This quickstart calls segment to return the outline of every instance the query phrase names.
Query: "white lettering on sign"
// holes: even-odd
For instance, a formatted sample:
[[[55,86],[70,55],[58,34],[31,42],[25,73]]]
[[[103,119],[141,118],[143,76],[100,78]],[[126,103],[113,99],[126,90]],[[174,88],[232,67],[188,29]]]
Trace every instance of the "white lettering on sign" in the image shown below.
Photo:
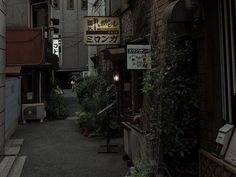
[[[111,45],[116,44],[114,45],[120,44],[120,21],[119,17],[84,17],[84,40],[85,44],[90,45]]]
[[[60,45],[60,41],[59,43],[60,39],[53,39],[53,52],[52,50],[53,54],[54,54],[58,56],[59,58],[60,53],[59,49]]]

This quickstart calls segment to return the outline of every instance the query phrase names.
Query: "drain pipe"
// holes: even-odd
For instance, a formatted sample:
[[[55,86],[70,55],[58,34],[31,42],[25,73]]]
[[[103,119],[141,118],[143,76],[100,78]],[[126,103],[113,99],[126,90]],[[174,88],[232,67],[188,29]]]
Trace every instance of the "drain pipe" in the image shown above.
[[[0,105],[0,155],[2,156],[4,152],[5,136],[5,65],[4,63],[6,62],[2,62],[3,67],[2,65],[0,68]],[[0,61],[5,61],[5,56],[6,50],[5,46],[6,30],[6,1],[2,1],[2,6],[0,6],[0,20],[2,24],[1,26],[0,24],[0,46],[2,46],[2,48],[0,51],[3,55],[0,55]],[[1,160],[1,156],[0,158]]]

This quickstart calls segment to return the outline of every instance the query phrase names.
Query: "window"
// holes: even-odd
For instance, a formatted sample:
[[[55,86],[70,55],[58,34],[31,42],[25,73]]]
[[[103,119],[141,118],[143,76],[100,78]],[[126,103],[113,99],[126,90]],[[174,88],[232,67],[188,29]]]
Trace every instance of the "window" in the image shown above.
[[[67,0],[67,10],[74,10],[74,0]]]
[[[52,5],[54,9],[59,10],[60,6],[60,4],[59,0],[53,0],[52,3],[53,1]]]
[[[88,8],[88,1],[86,0],[81,0],[81,9],[83,10],[87,10]]]

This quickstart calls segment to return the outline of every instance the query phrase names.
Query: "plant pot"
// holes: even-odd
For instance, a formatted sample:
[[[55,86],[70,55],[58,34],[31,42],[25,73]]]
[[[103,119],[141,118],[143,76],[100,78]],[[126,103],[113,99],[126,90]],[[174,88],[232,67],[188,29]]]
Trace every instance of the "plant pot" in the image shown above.
[[[90,132],[91,132],[89,128],[84,128],[84,130],[83,135],[87,137],[88,135],[89,137]]]

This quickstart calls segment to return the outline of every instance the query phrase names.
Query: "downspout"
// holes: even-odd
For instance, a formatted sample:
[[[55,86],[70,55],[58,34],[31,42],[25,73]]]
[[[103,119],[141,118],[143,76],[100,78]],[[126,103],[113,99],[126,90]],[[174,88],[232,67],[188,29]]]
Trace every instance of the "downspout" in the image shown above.
[[[31,9],[30,0],[28,0],[28,5],[27,3],[28,8],[27,6],[28,13],[27,11],[28,15],[28,19],[27,17],[28,23],[28,28],[32,27],[31,26]]]
[[[77,58],[76,56],[77,60],[77,67],[79,67],[80,61],[79,63],[80,58],[79,60],[80,46],[80,42],[78,41],[80,41],[79,37],[80,33],[78,32],[80,32],[79,23],[78,24],[79,20],[79,11],[78,13],[79,9],[79,3],[77,0],[77,6],[76,7],[77,9],[76,10],[77,20],[76,24],[77,22],[76,27],[77,31],[76,32],[76,37],[78,42],[77,51]]]
[[[0,117],[0,123],[1,121],[0,128],[0,159],[1,161],[1,157],[4,153],[4,151],[5,145],[4,147],[5,141],[5,93],[5,62],[3,62],[4,67],[0,67],[0,75],[3,77],[0,77],[0,90],[2,94],[0,94],[0,98],[3,102],[2,107],[0,111],[1,112]],[[0,36],[2,39],[1,41],[0,39],[1,46],[5,46],[6,43],[5,39],[6,35],[6,1],[4,1],[2,2],[3,6],[0,6],[0,18],[1,16],[0,20],[2,21],[2,25],[0,25]],[[5,55],[1,55],[0,57],[0,61],[1,60],[5,61],[6,59]],[[2,50],[3,54],[7,53],[6,52],[6,48],[4,47]]]
[[[42,85],[42,75],[40,70],[39,73],[39,103],[43,102],[42,101],[42,87],[41,89]]]
[[[64,39],[64,0],[62,0],[61,16],[61,20],[62,18],[61,23],[61,39],[62,39]],[[61,48],[62,53],[61,56],[61,67],[63,70],[63,60],[64,56],[63,58],[64,53],[63,50],[64,52],[63,47],[65,46],[62,45]],[[62,40],[62,44],[65,42]]]

